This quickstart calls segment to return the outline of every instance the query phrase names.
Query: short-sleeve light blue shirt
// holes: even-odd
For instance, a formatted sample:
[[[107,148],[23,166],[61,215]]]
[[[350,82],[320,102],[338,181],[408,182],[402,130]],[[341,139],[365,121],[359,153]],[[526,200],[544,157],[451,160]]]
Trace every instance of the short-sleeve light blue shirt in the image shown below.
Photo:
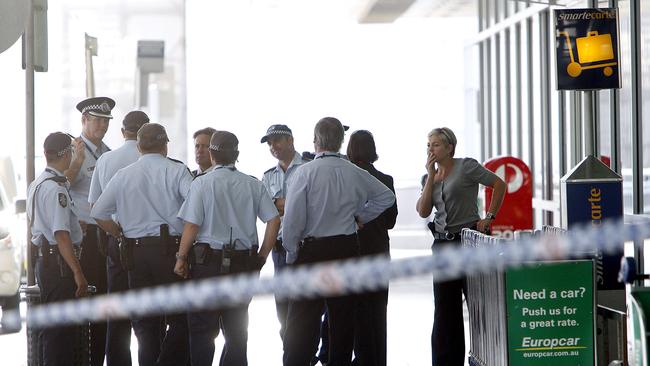
[[[48,241],[50,245],[57,245],[54,233],[60,231],[65,231],[69,233],[71,241],[75,245],[79,245],[82,240],[82,233],[78,218],[74,211],[74,203],[69,194],[67,184],[69,183],[58,183],[52,180],[44,181],[48,178],[55,176],[59,176],[64,177],[63,173],[52,168],[48,167],[37,179],[30,184],[28,192],[27,209],[28,218],[33,221],[31,232],[31,242],[38,246],[42,244],[44,238]]]
[[[185,165],[167,158],[160,154],[151,153],[143,155],[134,163],[119,170],[109,182],[106,188],[92,208],[91,215],[97,219],[108,220],[116,213],[124,234],[128,238],[136,238],[160,235],[160,224],[168,224],[170,235],[181,235],[183,228],[183,223],[177,217],[177,213],[187,196],[193,178]]]
[[[96,146],[82,134],[81,137],[85,145],[85,157],[80,169],[75,179],[71,182],[70,189],[70,195],[75,203],[78,214],[80,220],[92,224],[96,224],[95,220],[90,217],[90,204],[88,198],[92,177],[99,156],[111,150],[102,142],[100,147]]]
[[[226,166],[217,165],[207,174],[197,177],[192,183],[189,196],[178,213],[178,217],[184,221],[200,226],[197,236],[196,242],[208,243],[212,249],[222,249],[224,244],[230,243],[232,228],[232,242],[237,250],[251,249],[252,246],[259,244],[256,222],[258,218],[266,223],[278,215],[278,211],[268,195],[264,186],[259,180],[238,171],[232,165]]]
[[[325,237],[339,235],[349,235],[355,233],[357,228],[355,217],[362,223],[367,223],[375,218],[394,203],[395,195],[382,183],[366,171],[344,159],[339,154],[331,152],[318,153],[313,161],[305,164],[294,173],[288,186],[285,205],[283,245],[287,251],[287,263],[293,263],[296,259],[300,241],[308,237]]]
[[[295,152],[294,158],[288,167],[286,173],[282,168],[279,163],[273,168],[266,171],[263,176],[262,181],[271,198],[271,199],[282,198],[286,197],[287,183],[292,175],[299,167],[308,162],[309,161],[303,159],[299,153]],[[278,238],[282,238],[282,226],[278,233]]]
[[[137,146],[137,140],[126,140],[123,145],[115,150],[106,152],[98,159],[94,170],[92,176],[88,199],[89,204],[94,204],[106,187],[111,178],[115,175],[118,170],[131,164],[137,161],[140,156]]]

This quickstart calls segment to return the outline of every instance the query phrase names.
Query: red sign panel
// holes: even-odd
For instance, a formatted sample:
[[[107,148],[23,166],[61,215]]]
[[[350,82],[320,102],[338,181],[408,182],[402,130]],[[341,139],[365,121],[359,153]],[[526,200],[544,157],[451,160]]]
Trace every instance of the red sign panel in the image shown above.
[[[523,161],[515,157],[506,156],[492,159],[484,163],[485,167],[503,179],[507,187],[503,203],[496,218],[491,225],[491,231],[494,236],[512,238],[515,230],[531,230],[533,226],[532,189],[532,176],[529,168]],[[485,193],[485,210],[489,208],[492,197],[492,188],[486,186]]]

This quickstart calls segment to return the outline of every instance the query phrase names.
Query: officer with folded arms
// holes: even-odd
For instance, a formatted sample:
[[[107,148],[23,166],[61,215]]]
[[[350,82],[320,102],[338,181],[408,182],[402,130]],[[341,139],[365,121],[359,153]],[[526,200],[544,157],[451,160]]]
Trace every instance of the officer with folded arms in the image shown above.
[[[192,177],[186,166],[180,162],[166,158],[168,138],[164,127],[155,123],[149,123],[142,126],[137,133],[137,146],[142,156],[134,163],[118,171],[110,181],[92,209],[91,214],[102,228],[115,237],[121,237],[122,263],[129,271],[129,288],[134,289],[169,284],[178,280],[173,271],[175,260],[174,254],[177,252],[183,227],[181,221],[176,217],[181,205],[187,197]],[[187,317],[183,314],[168,314],[161,316],[131,318],[139,346],[138,355],[138,365],[184,365],[188,359]],[[167,330],[161,328],[163,316],[167,325]],[[110,218],[115,214],[119,220],[119,224]],[[165,336],[161,344],[161,330]]]
[[[305,164],[293,174],[288,186],[283,223],[283,245],[287,252],[287,262],[296,265],[353,258],[359,256],[359,245],[356,232],[358,226],[371,221],[394,203],[395,195],[382,183],[367,172],[341,157],[339,152],[344,136],[344,127],[338,119],[326,116],[317,123],[314,130],[314,145],[316,153],[314,161]],[[284,366],[308,366],[318,345],[320,321],[323,305],[326,304],[329,318],[329,365],[349,365],[352,357],[355,296],[345,295],[336,297],[290,300],[287,321],[287,327],[284,337]]]
[[[105,188],[108,183],[118,170],[131,164],[138,160],[140,153],[137,148],[137,132],[142,125],[149,122],[149,118],[146,113],[137,110],[127,113],[123,120],[121,132],[125,140],[123,145],[115,150],[106,152],[98,159],[92,176],[88,199],[89,203],[93,206]],[[127,320],[109,320],[107,324],[106,345],[106,366],[128,366],[132,364],[130,351],[131,335],[131,322]],[[106,255],[107,293],[113,293],[128,290],[128,272],[124,270],[120,260],[119,253],[118,238],[111,236],[107,239]]]
[[[69,191],[69,185],[63,173],[70,165],[73,147],[69,136],[60,132],[50,134],[45,140],[44,147],[47,166],[37,179],[31,183],[28,191],[27,212],[31,233],[31,241],[37,248],[36,275],[39,286],[42,303],[57,302],[87,295],[88,284],[76,255],[82,240],[82,230]],[[75,326],[61,326],[43,329],[40,337],[43,354],[43,365],[73,365],[73,352],[75,332]]]
[[[193,180],[189,196],[178,214],[185,224],[174,272],[184,278],[202,279],[260,270],[275,242],[280,224],[278,213],[263,184],[255,178],[238,171],[234,166],[238,156],[238,138],[228,131],[217,131],[211,136],[210,151],[214,168],[208,173]],[[248,315],[249,299],[247,303],[217,310],[195,312],[188,315],[189,319],[191,362],[193,366],[212,366],[215,350],[214,341],[219,332],[221,318],[221,327],[224,331],[225,343],[219,365],[226,366],[247,365]],[[256,225],[257,218],[266,223],[264,238],[260,249]],[[193,258],[191,272],[187,258]]]

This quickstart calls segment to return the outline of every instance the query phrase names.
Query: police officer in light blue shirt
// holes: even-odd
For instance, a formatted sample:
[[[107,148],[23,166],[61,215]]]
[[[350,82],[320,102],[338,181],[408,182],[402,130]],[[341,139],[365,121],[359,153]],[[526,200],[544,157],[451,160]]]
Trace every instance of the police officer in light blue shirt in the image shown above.
[[[131,111],[124,117],[121,131],[125,140],[123,145],[115,150],[104,153],[97,161],[92,177],[88,200],[91,205],[95,203],[108,184],[111,178],[116,174],[118,170],[131,164],[138,160],[140,153],[137,148],[137,132],[141,126],[150,121],[148,115],[141,111]],[[111,320],[107,321],[106,345],[106,366],[128,366],[132,364],[130,352],[131,334],[131,322],[127,320]],[[107,293],[113,293],[128,290],[128,273],[124,270],[120,261],[117,237],[110,236],[107,241],[106,254]]]
[[[62,173],[70,164],[72,153],[71,138],[65,134],[58,132],[50,134],[45,140],[44,145],[47,167],[36,180],[31,183],[28,190],[27,215],[30,223],[31,241],[37,248],[36,275],[40,291],[41,302],[46,303],[62,301],[86,295],[88,284],[75,253],[78,249],[82,239],[82,233],[78,218],[73,209],[74,203],[69,194],[67,179]],[[74,343],[70,341],[75,335],[75,327],[66,327],[43,328],[40,338],[44,365],[72,365]]]
[[[237,170],[234,164],[238,156],[238,141],[235,135],[226,131],[217,131],[212,136],[210,143],[211,157],[214,167],[209,173],[196,178],[192,184],[189,196],[178,215],[185,223],[181,245],[174,270],[178,275],[185,278],[189,276],[188,259],[191,249],[194,260],[190,275],[195,279],[208,278],[250,271],[259,271],[264,263],[275,242],[280,224],[278,212],[260,181]],[[221,366],[234,366],[247,365],[248,313],[249,302],[241,305],[210,311],[189,313],[191,361],[193,366],[212,366],[215,349],[214,341],[219,332],[220,324],[224,332],[225,342],[220,361]],[[261,248],[259,246],[256,222],[258,218],[267,224]]]
[[[274,124],[269,127],[266,133],[261,139],[261,143],[267,143],[272,156],[278,160],[277,165],[267,170],[263,175],[262,182],[273,201],[281,217],[283,216],[287,185],[287,181],[298,168],[309,161],[305,159],[295,150],[292,132],[288,126],[280,124]],[[272,251],[272,257],[276,273],[286,266],[286,252],[282,245],[281,234],[281,227],[277,240]],[[281,339],[283,335],[286,327],[286,316],[288,308],[288,301],[276,299],[276,311],[281,326],[280,333]]]
[[[95,286],[99,295],[107,292],[107,282],[105,266],[105,250],[107,239],[106,233],[97,226],[95,222],[90,216],[90,206],[88,198],[91,180],[96,163],[100,156],[111,150],[102,142],[112,118],[111,112],[115,105],[115,101],[106,97],[92,97],[79,102],[76,107],[81,114],[82,130],[81,136],[75,139],[75,148],[73,158],[69,168],[64,172],[70,182],[70,194],[75,203],[79,218],[84,228],[84,238],[81,244],[82,248],[80,262],[90,284]],[[104,356],[106,340],[106,322],[97,322],[91,324],[90,330],[92,335],[90,344],[91,366],[102,366],[104,362]]]
[[[357,226],[371,221],[394,203],[395,195],[382,183],[367,172],[342,158],[338,152],[343,141],[344,133],[343,125],[336,118],[325,117],[316,124],[314,131],[315,160],[304,165],[293,174],[288,186],[283,224],[283,245],[287,251],[287,262],[299,265],[317,262],[352,258],[359,255],[359,247],[356,234]],[[330,329],[329,363],[336,365],[349,365],[352,357],[355,296],[341,296],[332,298],[290,301],[287,319],[287,329],[284,336],[284,365],[308,365],[318,345],[318,331],[323,303],[327,306]]]
[[[179,162],[166,158],[168,137],[163,126],[155,123],[149,123],[142,126],[137,133],[137,146],[142,155],[136,162],[118,171],[109,183],[93,207],[91,213],[101,227],[115,237],[120,237],[123,232],[126,261],[122,263],[129,269],[129,288],[133,289],[167,284],[180,280],[173,273],[175,258],[173,254],[177,252],[183,226],[181,221],[176,217],[181,205],[187,197],[192,177],[186,166]],[[161,345],[160,342],[162,317],[132,318],[133,327],[139,344],[138,359],[140,365],[184,365],[188,359],[187,316],[174,314],[164,316],[168,327]],[[119,225],[110,218],[115,214],[119,220]]]

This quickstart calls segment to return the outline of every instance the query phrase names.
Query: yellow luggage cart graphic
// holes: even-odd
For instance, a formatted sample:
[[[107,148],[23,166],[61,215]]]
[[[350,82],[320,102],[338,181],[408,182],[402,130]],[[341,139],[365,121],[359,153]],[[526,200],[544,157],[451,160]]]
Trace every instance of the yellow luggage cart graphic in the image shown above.
[[[576,38],[576,45],[578,56],[578,62],[575,61],[572,44],[568,32],[559,32],[559,36],[564,35],[566,40],[566,44],[569,51],[570,62],[566,69],[567,73],[572,77],[578,77],[583,70],[603,68],[603,74],[608,77],[614,74],[611,66],[617,65],[617,62],[612,62],[609,60],[615,60],[611,34],[600,34],[596,31],[589,31],[585,37]],[[587,63],[592,64],[586,66]]]

